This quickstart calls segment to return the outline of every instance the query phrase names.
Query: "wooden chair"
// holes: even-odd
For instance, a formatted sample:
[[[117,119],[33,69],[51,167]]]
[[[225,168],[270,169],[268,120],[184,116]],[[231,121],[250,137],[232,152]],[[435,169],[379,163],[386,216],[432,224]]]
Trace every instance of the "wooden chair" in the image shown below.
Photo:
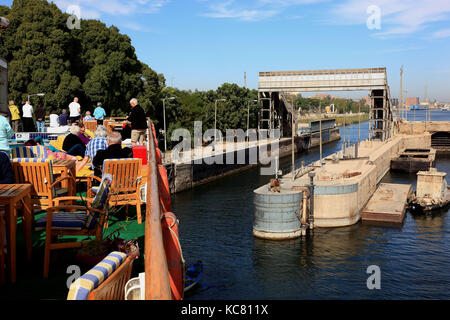
[[[93,121],[85,121],[83,122],[85,126],[85,129],[88,130],[95,131],[97,128],[97,121],[95,120],[91,120]]]
[[[125,159],[106,159],[103,164],[103,174],[111,174],[113,181],[111,187],[111,191],[109,205],[111,207],[126,205],[127,211],[129,205],[135,205],[136,207],[138,224],[142,224],[141,209],[141,204],[140,191],[142,175],[142,159],[130,158]],[[92,198],[96,191],[96,188],[92,186],[93,180],[101,180],[97,177],[92,176],[88,181],[88,197]]]
[[[63,242],[59,243],[53,241],[59,236],[93,236],[98,240],[102,240],[103,227],[107,218],[107,206],[109,193],[112,180],[110,175],[104,175],[95,198],[85,206],[73,205],[62,205],[49,207],[46,214],[36,221],[35,227],[36,231],[46,230],[44,262],[44,278],[48,277],[50,262],[50,258],[51,250],[80,247],[90,241],[81,241]],[[65,197],[68,198],[76,198],[74,197]]]
[[[41,210],[47,207],[54,205],[54,200],[59,197],[67,195],[68,190],[59,186],[63,180],[69,180],[69,182],[75,183],[75,177],[69,176],[54,179],[53,172],[52,161],[48,159],[32,158],[16,158],[11,162],[16,183],[30,183],[32,186],[31,196],[34,209]]]
[[[131,275],[134,259],[121,252],[116,251],[110,254],[92,269],[75,281],[70,287],[67,300],[124,300],[125,296],[124,288]]]
[[[46,159],[47,157],[47,151],[45,147],[43,146],[25,146],[21,147],[17,147],[12,149],[11,152],[12,159],[17,158],[37,158]]]

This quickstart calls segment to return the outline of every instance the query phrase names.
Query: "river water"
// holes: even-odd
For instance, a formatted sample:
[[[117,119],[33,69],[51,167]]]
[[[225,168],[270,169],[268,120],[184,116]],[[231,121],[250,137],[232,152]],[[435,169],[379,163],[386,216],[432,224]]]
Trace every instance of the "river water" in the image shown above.
[[[352,226],[337,228],[315,228],[313,236],[285,241],[273,241],[254,238],[252,234],[254,208],[253,201],[253,190],[268,182],[271,176],[261,176],[259,167],[240,173],[173,196],[173,209],[180,221],[180,231],[183,253],[188,265],[202,259],[204,266],[203,284],[196,288],[186,299],[206,300],[241,299],[405,299],[450,299],[450,293],[450,218],[450,211],[442,211],[429,216],[413,216],[408,211],[402,227],[385,227],[364,225],[360,222]],[[372,265],[379,266],[381,273],[381,288],[372,290],[367,289],[367,268]],[[412,184],[415,191],[416,179],[415,174],[388,173],[382,182],[405,183]],[[296,156],[296,167],[304,161],[308,164],[319,159],[319,152],[317,148]],[[341,149],[342,140],[323,146],[323,155],[327,156]],[[346,128],[347,141],[356,142],[358,138],[358,123]],[[450,158],[439,157],[436,164],[438,170],[450,173]],[[432,111],[432,120],[450,120],[450,111]],[[286,173],[290,171],[290,156],[280,160],[280,167]],[[368,122],[361,124],[361,139],[368,139]],[[425,111],[416,111],[416,120],[425,120]],[[411,112],[407,119],[414,119]]]

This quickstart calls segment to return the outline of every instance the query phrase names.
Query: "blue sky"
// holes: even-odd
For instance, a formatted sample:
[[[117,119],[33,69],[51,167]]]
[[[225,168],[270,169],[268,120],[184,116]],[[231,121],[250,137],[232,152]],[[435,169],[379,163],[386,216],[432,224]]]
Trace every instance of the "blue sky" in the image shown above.
[[[109,25],[114,24],[124,33],[129,35],[140,59],[165,76],[168,84],[181,89],[214,89],[225,82],[244,84],[243,72],[247,72],[247,87],[258,88],[258,71],[302,70],[348,68],[386,67],[392,96],[399,96],[400,68],[404,64],[404,89],[408,90],[408,96],[424,97],[424,85],[428,86],[429,98],[450,102],[450,0],[444,0],[251,0],[245,1],[225,0],[54,0],[63,11],[70,11],[74,5],[80,8],[81,17],[98,19]],[[360,92],[345,96],[361,96],[368,93]],[[2,4],[11,5],[11,0],[0,0]],[[380,29],[368,26],[376,26],[378,20]],[[380,19],[374,20],[378,11]]]

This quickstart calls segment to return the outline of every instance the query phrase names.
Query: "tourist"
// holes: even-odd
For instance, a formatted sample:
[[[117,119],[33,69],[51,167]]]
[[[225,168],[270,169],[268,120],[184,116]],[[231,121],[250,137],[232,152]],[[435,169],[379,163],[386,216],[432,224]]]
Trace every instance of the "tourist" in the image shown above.
[[[134,98],[130,100],[130,104],[132,108],[127,120],[131,123],[131,130],[132,128],[131,136],[131,140],[133,148],[138,143],[143,146],[144,143],[146,130],[147,128],[147,121],[146,117],[145,112],[142,108],[138,103],[137,99]]]
[[[77,125],[72,125],[70,128],[70,132],[65,138],[63,142],[63,146],[62,147],[65,152],[70,155],[84,157],[86,146],[78,136],[80,132],[80,127]]]
[[[103,123],[104,118],[106,115],[106,113],[102,106],[102,103],[100,102],[98,102],[93,114],[94,117],[97,122],[98,125],[102,125]]]
[[[36,131],[33,118],[33,108],[29,101],[28,100],[22,108],[23,114],[22,118],[23,122],[24,132],[36,132]]]
[[[38,104],[38,105],[35,112],[36,122],[37,128],[37,132],[45,132],[45,120],[46,112],[42,105],[40,104]]]
[[[8,140],[15,134],[11,127],[6,117],[6,114],[0,114],[0,184],[10,184],[14,183],[14,179],[12,167],[10,161],[10,148]]]
[[[89,143],[90,139],[90,138],[85,132],[85,127],[83,123],[79,123],[78,126],[80,127],[80,131],[78,135],[79,139],[80,138],[84,145],[87,145]],[[78,125],[76,124],[71,124],[74,125]]]
[[[77,166],[76,170],[79,171],[90,161],[90,166],[93,167],[92,161],[99,150],[104,150],[108,148],[107,140],[107,136],[108,132],[106,127],[100,124],[95,131],[95,137],[87,144],[84,158]]]
[[[58,127],[59,127],[59,122],[58,120],[59,118],[57,114],[55,109],[52,109],[49,118],[50,118],[50,122],[49,126],[53,128]]]
[[[74,123],[80,120],[81,112],[81,107],[79,103],[78,104],[78,99],[76,96],[73,101],[69,105],[69,110],[70,116],[69,114],[70,122],[73,123]]]
[[[62,126],[66,126],[67,124],[68,116],[67,111],[66,109],[62,109],[62,112],[59,117],[59,125]]]
[[[107,134],[107,140],[108,148],[105,150],[98,150],[98,151],[93,160],[94,170],[94,174],[99,177],[103,176],[102,175],[103,163],[105,159],[112,159],[131,158],[133,157],[133,153],[132,149],[127,147],[123,148],[121,147],[122,139],[121,135],[118,131],[114,131]]]
[[[12,130],[15,132],[19,132],[19,125],[21,117],[20,113],[19,108],[15,105],[13,100],[12,100],[10,101],[9,102],[9,108],[11,124]]]
[[[83,121],[92,121],[95,119],[91,116],[91,112],[90,111],[86,111],[85,116],[83,119]]]

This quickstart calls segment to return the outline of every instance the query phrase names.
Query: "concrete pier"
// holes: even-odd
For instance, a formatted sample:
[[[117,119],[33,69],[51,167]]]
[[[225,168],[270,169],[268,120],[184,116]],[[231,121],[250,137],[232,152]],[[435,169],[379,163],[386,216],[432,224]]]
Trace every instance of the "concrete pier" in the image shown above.
[[[379,183],[390,169],[391,160],[404,150],[416,148],[431,148],[431,134],[426,132],[418,135],[400,134],[384,142],[378,141],[364,141],[360,143],[358,150],[358,158],[352,158],[340,151],[324,159],[322,167],[318,161],[307,167],[315,173],[314,186],[314,227],[337,227],[355,224],[361,219],[361,213],[376,190]],[[296,180],[292,181],[291,173],[281,179],[281,190],[293,190],[307,187],[309,183],[308,175],[297,170],[294,174]]]
[[[378,222],[399,224],[403,223],[405,216],[407,204],[412,192],[412,186],[410,185],[381,183],[365,208],[363,209],[362,216],[362,221],[371,223]]]

